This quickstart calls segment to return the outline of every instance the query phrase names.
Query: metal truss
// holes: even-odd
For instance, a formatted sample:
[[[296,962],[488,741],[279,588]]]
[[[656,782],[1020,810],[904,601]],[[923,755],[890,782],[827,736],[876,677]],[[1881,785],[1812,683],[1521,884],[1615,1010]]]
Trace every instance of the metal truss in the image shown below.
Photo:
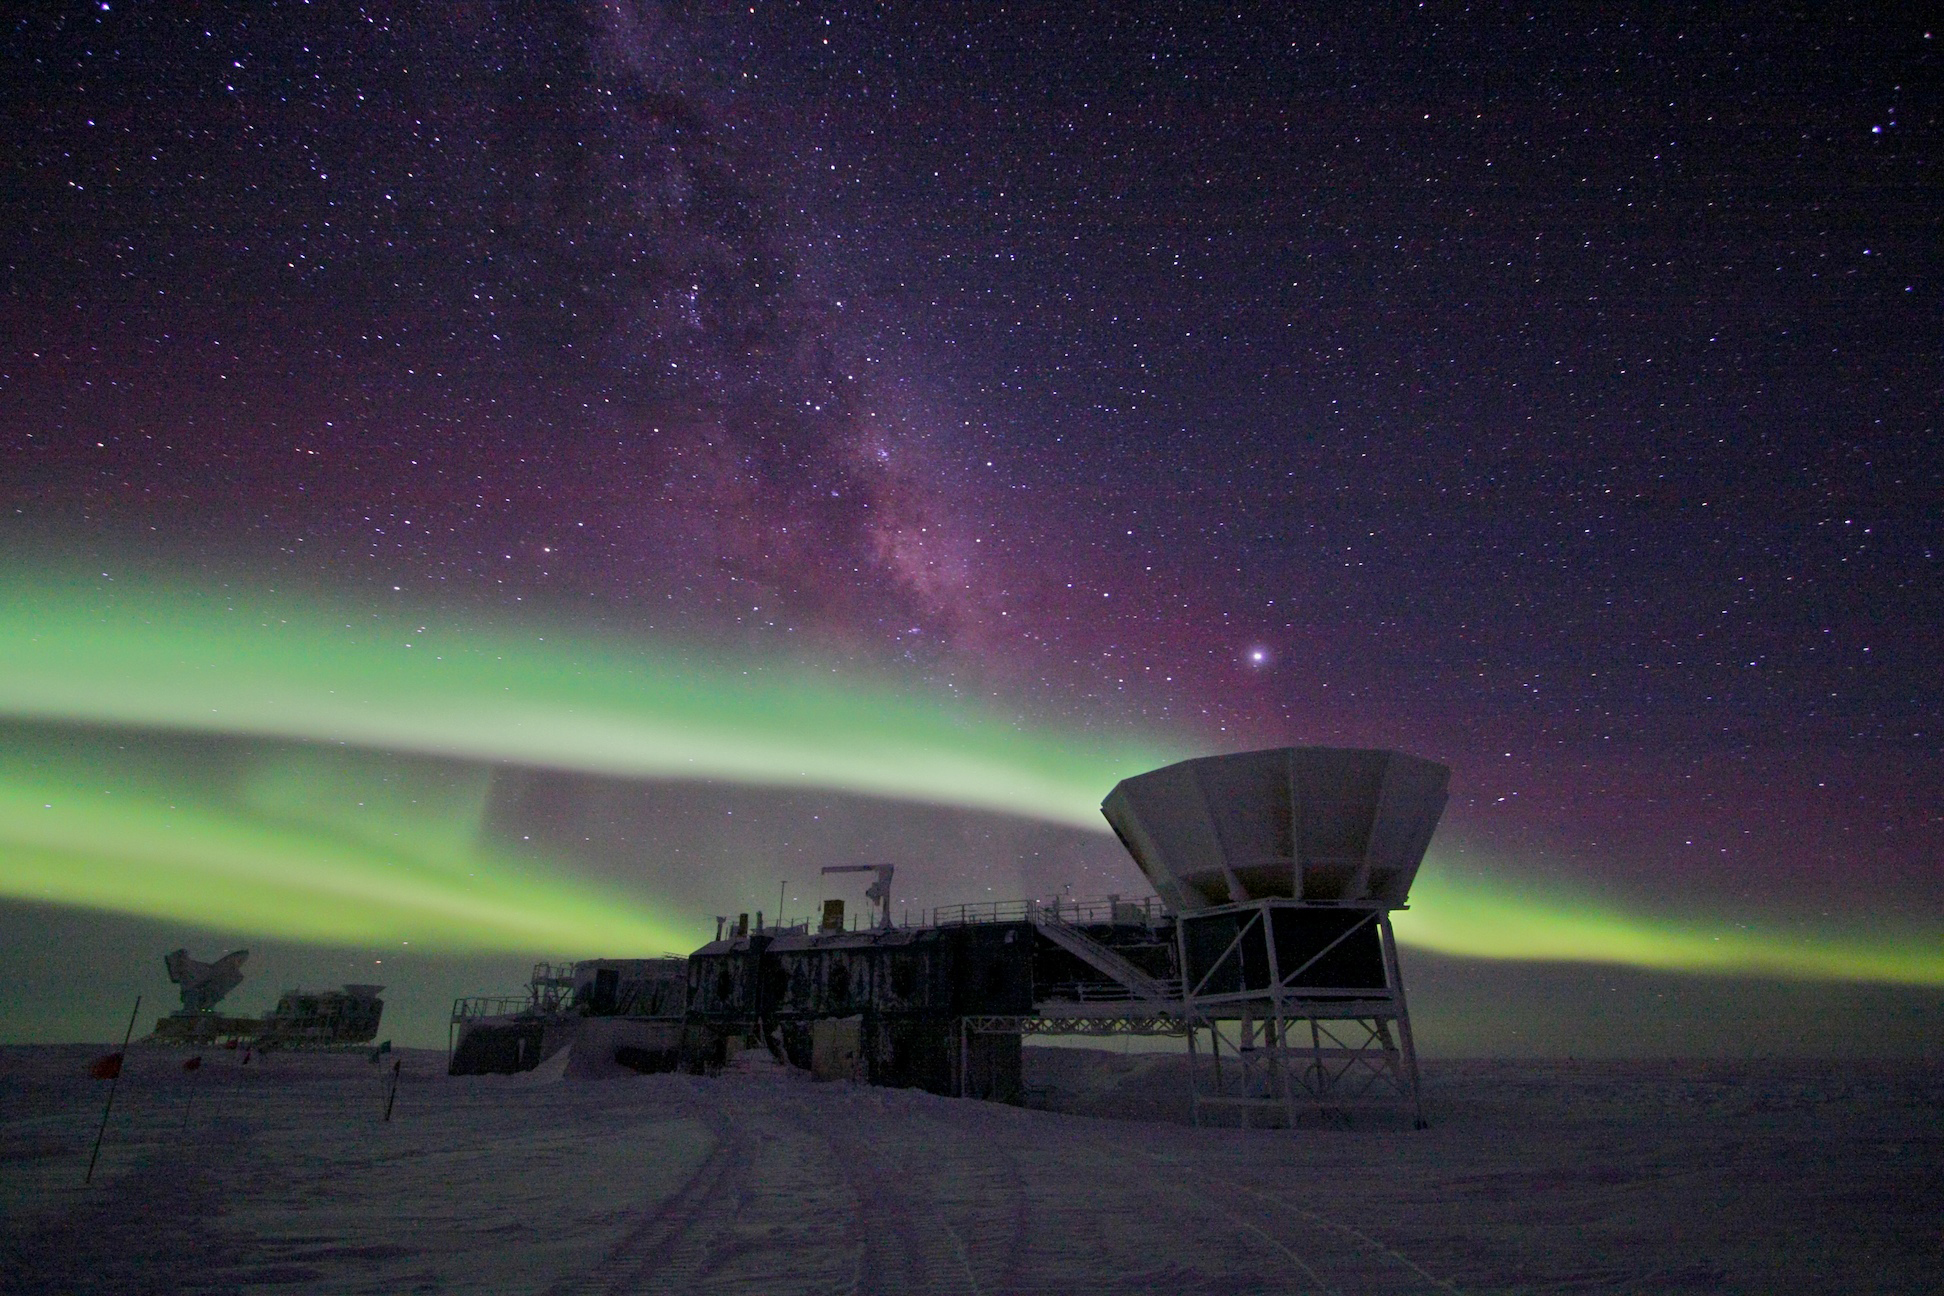
[[[961,1019],[963,1033],[1039,1035],[1187,1037],[1192,1027],[1185,1016],[1124,1012],[1113,1015],[1084,1015],[1046,1014],[1015,1016],[969,1016]]]
[[[1143,1036],[1180,1038],[1187,1043],[1194,1123],[1236,1118],[1244,1126],[1296,1126],[1303,1117],[1344,1118],[1355,1110],[1408,1108],[1418,1129],[1425,1127],[1418,1069],[1389,911],[1372,907],[1352,925],[1306,956],[1293,970],[1279,968],[1270,910],[1293,902],[1270,899],[1232,907],[1254,911],[1240,918],[1235,935],[1198,981],[1182,983],[1181,998],[1043,1002],[1031,1014],[962,1016],[955,1089],[964,1095],[972,1063],[972,1037],[979,1035]],[[1299,984],[1324,958],[1357,933],[1375,928],[1382,957],[1382,985],[1319,986]],[[1215,968],[1245,955],[1267,974],[1253,989],[1229,985],[1211,994]],[[1186,944],[1179,948],[1181,968],[1189,967]]]
[[[1152,1004],[1125,1003],[1116,1005],[1099,1004],[1063,1006],[1061,1011],[1019,1015],[978,1015],[959,1018],[959,1047],[954,1073],[954,1093],[965,1097],[974,1088],[972,1037],[980,1035],[1061,1035],[1091,1037],[1135,1036],[1189,1038],[1193,1027],[1176,1004],[1173,1012],[1158,1012]]]
[[[1234,1115],[1245,1128],[1258,1123],[1294,1126],[1303,1115],[1340,1118],[1357,1109],[1409,1107],[1416,1127],[1425,1128],[1417,1064],[1389,914],[1374,910],[1367,921],[1377,924],[1386,986],[1330,992],[1290,984],[1338,942],[1334,942],[1288,975],[1279,971],[1265,903],[1263,913],[1243,923],[1224,960],[1250,937],[1262,941],[1270,979],[1263,989],[1197,997],[1192,985],[1184,1002],[1195,1122],[1202,1125],[1205,1116]]]
[[[1193,1097],[1196,1124],[1204,1123],[1204,1116],[1233,1113],[1245,1125],[1295,1125],[1302,1116],[1345,1116],[1354,1110],[1411,1108],[1418,1128],[1424,1124],[1414,1062],[1399,1044],[1398,1019],[1387,1014],[1353,1018],[1303,1015],[1304,1005],[1286,1004],[1282,1010],[1200,1022],[1189,1039],[1194,1062]]]

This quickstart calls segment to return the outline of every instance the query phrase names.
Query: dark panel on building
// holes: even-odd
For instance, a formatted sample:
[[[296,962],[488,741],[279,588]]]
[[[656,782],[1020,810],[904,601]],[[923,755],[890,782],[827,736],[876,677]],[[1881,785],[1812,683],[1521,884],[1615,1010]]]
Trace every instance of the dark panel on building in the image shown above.
[[[1276,969],[1291,986],[1308,989],[1339,990],[1382,989],[1386,984],[1380,934],[1370,910],[1357,908],[1291,907],[1270,910]],[[1268,989],[1271,982],[1269,946],[1258,931],[1238,942],[1244,924],[1261,922],[1262,909],[1184,916],[1182,923],[1188,985],[1202,997]]]
[[[682,1063],[680,1049],[652,1048],[624,1044],[614,1046],[611,1056],[615,1063],[642,1074],[654,1074],[677,1071]]]
[[[922,929],[878,929],[833,933],[793,932],[732,937],[698,950],[689,960],[689,1064],[699,1070],[718,1063],[730,1047],[768,1046],[793,1066],[817,1070],[817,1022],[856,1020],[858,1071],[869,1083],[949,1094],[956,1090],[960,1046],[959,1018],[969,1015],[1028,1015],[1034,1010],[1037,933],[1024,921]],[[1018,1100],[1017,1058],[1000,1046],[981,1045],[986,1092]]]
[[[1017,1105],[1022,1100],[1023,1084],[1022,1038],[1019,1034],[981,1033],[971,1034],[967,1039],[966,1076],[965,1096]]]
[[[959,1015],[1023,1015],[1032,1013],[1035,998],[1033,974],[1036,934],[1030,923],[979,924],[947,929],[956,942],[955,1008]]]
[[[1217,913],[1204,916],[1185,916],[1182,921],[1185,966],[1183,972],[1185,983],[1199,995],[1214,995],[1266,988],[1270,981],[1265,943],[1259,939],[1244,942],[1238,939],[1247,914]]]
[[[448,1071],[450,1075],[509,1074],[530,1070],[542,1059],[545,1023],[539,1020],[518,1020],[495,1023],[477,1023],[465,1032],[455,1049]]]
[[[1272,929],[1277,967],[1286,984],[1303,988],[1342,989],[1382,989],[1387,985],[1379,927],[1369,910],[1304,907],[1272,909]]]
[[[958,1046],[959,1033],[954,1019],[935,1016],[881,1015],[866,1018],[864,1035],[868,1082],[891,1087],[918,1088],[942,1095],[954,1092],[954,1053]]]
[[[612,1015],[616,1009],[619,987],[619,970],[612,968],[597,969],[589,999],[589,1011],[594,1015]]]

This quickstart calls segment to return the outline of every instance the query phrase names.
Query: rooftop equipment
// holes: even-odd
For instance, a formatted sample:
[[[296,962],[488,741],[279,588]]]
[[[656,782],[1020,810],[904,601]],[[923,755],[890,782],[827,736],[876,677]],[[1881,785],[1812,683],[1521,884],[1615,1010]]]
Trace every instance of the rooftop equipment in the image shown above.
[[[344,1049],[374,1041],[383,1015],[382,985],[358,983],[343,985],[340,990],[306,991],[299,990],[285,991],[274,1009],[264,1016],[256,1041],[259,1048],[312,1049]]]
[[[158,1020],[151,1039],[170,1044],[199,1044],[222,1038],[253,1037],[261,1027],[260,1019],[225,1016],[215,1011],[217,1005],[243,981],[242,966],[250,956],[248,950],[235,950],[209,963],[194,959],[186,949],[176,949],[162,958],[169,978],[179,989],[182,1007]]]
[[[320,1049],[349,1048],[374,1039],[383,1013],[382,986],[362,983],[344,985],[341,990],[285,992],[274,1009],[258,1017],[234,1017],[217,1014],[214,1007],[244,979],[240,968],[249,956],[246,950],[233,951],[209,964],[196,960],[183,948],[164,955],[165,970],[181,992],[182,1008],[158,1020],[151,1041],[180,1046],[206,1045],[220,1040],[249,1041],[259,1048]]]
[[[1124,780],[1107,796],[1102,812],[1176,918],[1182,1015],[1190,1024],[1190,1053],[1206,1038],[1208,1058],[1196,1060],[1195,1117],[1236,1112],[1246,1126],[1260,1117],[1294,1123],[1300,1110],[1340,1112],[1356,1106],[1409,1104],[1423,1126],[1415,1053],[1389,913],[1406,905],[1410,887],[1446,802],[1449,770],[1441,764],[1392,751],[1307,746],[1192,759]]]
[[[673,1070],[679,1061],[682,1019],[686,1010],[686,961],[678,957],[538,962],[534,964],[526,996],[472,996],[455,999],[449,1020],[448,1074],[511,1074],[528,1070],[570,1045],[596,1075],[613,1063],[639,1072]]]
[[[865,892],[867,900],[878,903],[881,907],[880,925],[886,929],[892,926],[890,900],[892,880],[895,874],[895,866],[888,864],[874,865],[840,865],[823,867],[820,871],[822,875],[873,872],[878,878]],[[841,918],[841,906],[837,912]]]
[[[235,950],[210,963],[205,963],[192,958],[186,949],[178,949],[164,956],[165,968],[172,983],[178,986],[181,999],[181,1014],[207,1014],[244,979],[240,967],[249,957],[249,950]]]

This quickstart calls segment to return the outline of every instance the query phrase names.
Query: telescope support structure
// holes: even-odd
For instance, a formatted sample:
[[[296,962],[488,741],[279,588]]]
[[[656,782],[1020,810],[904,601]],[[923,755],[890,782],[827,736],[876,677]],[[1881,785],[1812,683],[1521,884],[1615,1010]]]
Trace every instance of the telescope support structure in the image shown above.
[[[1194,1122],[1294,1127],[1302,1117],[1344,1118],[1357,1109],[1408,1110],[1416,1128],[1426,1128],[1413,1039],[1388,908],[1347,905],[1322,906],[1289,899],[1267,899],[1203,909],[1182,915],[1176,930],[1183,976],[1182,1014],[1187,1030]]]

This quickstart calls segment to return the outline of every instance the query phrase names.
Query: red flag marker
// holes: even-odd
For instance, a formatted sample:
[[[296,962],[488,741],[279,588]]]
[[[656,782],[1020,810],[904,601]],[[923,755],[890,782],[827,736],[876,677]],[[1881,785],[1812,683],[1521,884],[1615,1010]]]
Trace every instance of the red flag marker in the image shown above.
[[[122,1067],[124,1055],[120,1051],[99,1056],[92,1060],[89,1066],[89,1073],[92,1078],[100,1080],[118,1080]]]
[[[184,1115],[181,1128],[185,1133],[189,1122],[197,1086],[191,1083],[185,1104]],[[183,1072],[192,1074],[201,1068],[203,1060],[200,1055],[194,1055],[185,1060],[182,1065]]]

